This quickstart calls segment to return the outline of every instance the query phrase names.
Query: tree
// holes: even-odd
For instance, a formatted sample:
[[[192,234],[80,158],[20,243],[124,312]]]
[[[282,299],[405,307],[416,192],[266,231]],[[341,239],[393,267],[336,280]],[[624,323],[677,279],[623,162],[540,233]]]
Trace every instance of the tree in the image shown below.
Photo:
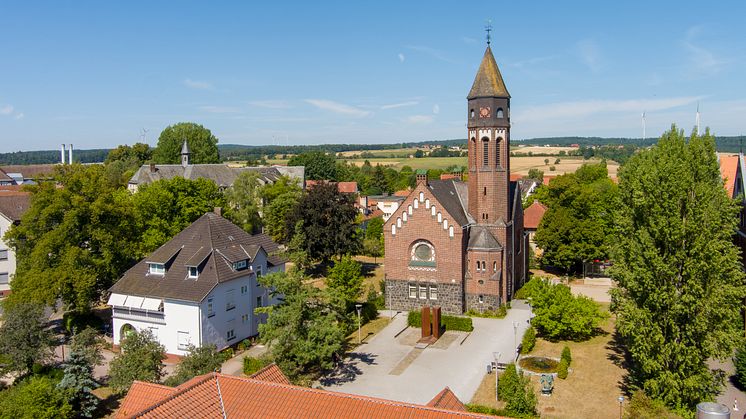
[[[708,359],[729,357],[743,335],[743,323],[740,315],[746,291],[739,253],[731,240],[737,225],[739,205],[726,195],[719,169],[713,136],[708,132],[703,135],[694,132],[687,142],[683,132],[672,126],[653,147],[633,155],[620,172],[620,204],[617,215],[618,233],[615,238],[613,277],[619,286],[612,291],[612,310],[617,316],[616,328],[628,352],[630,381],[633,388],[643,389],[647,395],[671,407],[692,409],[699,401],[714,399],[723,382],[723,374],[709,370]]]
[[[139,258],[145,256],[159,247],[207,212],[213,211],[215,207],[225,207],[225,197],[213,181],[201,178],[194,180],[189,180],[179,177],[168,180],[161,180],[141,186],[136,194],[131,195],[137,222],[138,239],[135,245],[137,249],[135,255]]]
[[[570,340],[583,340],[591,337],[602,320],[608,317],[599,310],[598,304],[586,296],[574,296],[566,285],[558,284],[554,285],[548,284],[532,296],[531,303],[535,316],[532,320],[532,324],[540,335],[551,340],[565,339]]]
[[[272,183],[268,183],[263,186],[260,191],[260,195],[263,201],[265,206],[270,205],[276,199],[286,194],[299,195],[302,191],[301,185],[299,183],[298,179],[290,177],[286,175],[282,175]]]
[[[100,299],[102,293],[127,269],[133,265],[139,255],[133,252],[133,245],[139,238],[128,191],[111,187],[104,177],[104,168],[99,165],[67,165],[56,168],[55,179],[62,187],[57,187],[54,182],[44,182],[33,187],[30,207],[24,214],[20,224],[12,226],[4,238],[16,252],[18,264],[16,273],[11,285],[13,291],[8,298],[9,302],[20,301],[31,301],[52,305],[60,298],[69,309],[85,312]]]
[[[239,226],[251,234],[261,231],[262,221],[260,215],[262,200],[260,194],[262,186],[260,182],[258,171],[243,171],[237,178],[231,187],[225,191],[225,196],[231,211],[227,211],[226,217]]]
[[[305,178],[312,180],[323,180],[338,181],[337,167],[334,155],[319,151],[312,151],[314,152],[303,153],[296,155],[289,159],[288,166],[305,166]]]
[[[736,375],[735,373],[736,381],[741,389],[746,389],[746,348],[742,343],[742,346],[737,350],[733,359]]]
[[[73,417],[74,412],[68,402],[66,393],[57,389],[57,380],[44,376],[33,376],[0,393],[0,419],[42,419],[46,418],[53,419]]]
[[[510,363],[500,377],[497,390],[498,398],[506,402],[505,407],[506,413],[519,416],[526,415],[536,415],[536,405],[537,401],[529,378],[518,374],[516,367],[514,363]]]
[[[341,295],[348,306],[359,299],[363,281],[361,264],[353,259],[349,256],[344,256],[331,267],[326,278],[326,283],[329,288],[337,292]]]
[[[31,371],[34,364],[45,360],[51,356],[50,348],[52,344],[52,334],[47,328],[42,305],[28,302],[19,302],[12,305],[6,305],[2,324],[0,328],[0,354],[4,359],[6,365],[0,365],[0,373],[12,372],[22,373]]]
[[[81,331],[74,334],[72,338],[71,349],[70,347],[71,352],[77,352],[81,354],[88,364],[93,366],[100,365],[103,360],[101,352],[104,340],[93,327],[87,327]]]
[[[110,151],[105,160],[105,171],[106,177],[110,184],[114,186],[125,186],[129,180],[138,168],[152,159],[153,150],[147,144],[137,143],[132,146],[126,145],[121,145]]]
[[[115,393],[122,394],[128,390],[134,380],[157,382],[161,379],[163,372],[162,360],[165,359],[165,349],[153,336],[149,329],[138,332],[131,332],[124,337],[121,342],[121,353],[114,357],[110,366],[110,379],[109,383]]]
[[[265,231],[278,243],[287,243],[293,236],[295,230],[288,230],[288,217],[295,209],[301,196],[301,192],[289,192],[281,195],[272,200],[270,204],[264,209],[264,219]]]
[[[585,164],[573,174],[566,174],[552,179],[547,188],[537,188],[537,199],[549,207],[540,224],[535,237],[537,245],[543,249],[543,262],[569,271],[582,269],[582,260],[604,260],[608,258],[613,236],[613,215],[618,197],[618,187],[609,179],[605,163],[599,164]]]
[[[297,222],[302,221],[302,230],[306,237],[304,249],[312,259],[328,260],[333,256],[341,256],[347,254],[357,254],[360,244],[357,232],[357,218],[358,212],[354,205],[354,195],[339,192],[336,184],[326,184],[322,183],[313,187],[301,198],[293,212],[289,217],[286,225],[289,231],[293,231]]]
[[[205,346],[196,347],[191,344],[188,348],[188,353],[177,367],[174,375],[166,379],[165,384],[174,387],[179,385],[187,381],[196,376],[219,370],[224,360],[224,358],[221,353],[217,351],[217,347],[213,344],[203,345]]]
[[[275,273],[259,278],[262,285],[273,291],[281,300],[281,304],[257,309],[257,312],[268,314],[267,321],[259,326],[261,341],[268,345],[275,360],[282,370],[292,378],[297,378],[305,374],[331,368],[334,360],[343,352],[346,334],[345,313],[340,312],[340,308],[328,293],[304,282],[305,277],[295,270],[288,273]]]
[[[212,134],[210,130],[198,124],[189,122],[182,122],[170,126],[164,129],[159,136],[158,143],[153,152],[153,159],[156,163],[165,164],[177,164],[181,162],[181,152],[184,140],[186,140],[190,151],[190,164],[220,163],[217,145],[218,139]]]
[[[540,183],[540,185],[543,181],[544,173],[543,171],[536,168],[532,168],[530,169],[529,169],[527,177]]]
[[[88,362],[88,355],[78,350],[73,350],[65,366],[63,379],[58,383],[57,387],[68,395],[68,401],[77,416],[84,417],[92,417],[100,399],[91,392],[97,385],[93,378],[93,365]]]

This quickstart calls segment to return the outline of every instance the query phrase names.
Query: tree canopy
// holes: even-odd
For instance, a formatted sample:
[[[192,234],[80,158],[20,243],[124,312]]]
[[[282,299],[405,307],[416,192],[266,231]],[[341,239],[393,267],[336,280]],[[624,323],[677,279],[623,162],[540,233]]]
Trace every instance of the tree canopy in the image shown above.
[[[225,195],[229,209],[226,213],[226,217],[249,233],[255,233],[261,231],[262,221],[260,214],[262,204],[261,193],[263,186],[259,179],[259,174],[254,171],[244,171],[237,177],[232,186],[225,191]]]
[[[181,151],[184,140],[186,140],[190,150],[190,164],[220,163],[217,144],[218,140],[211,132],[210,130],[198,124],[189,122],[183,122],[169,126],[162,131],[159,137],[157,145],[153,152],[153,159],[156,163],[163,164],[178,164],[181,160]]]
[[[209,344],[196,347],[190,344],[188,350],[188,354],[184,357],[178,365],[174,374],[165,380],[166,385],[175,387],[187,381],[196,376],[219,370],[224,360],[223,355],[219,352],[214,344]]]
[[[58,380],[44,376],[35,376],[14,385],[5,391],[0,391],[0,419],[53,419],[73,417],[74,411],[68,402],[66,393],[57,389]]]
[[[0,373],[14,372],[23,373],[31,371],[34,363],[41,362],[51,357],[52,333],[47,330],[46,319],[41,305],[28,302],[18,302],[17,304],[6,306],[0,328],[0,355],[4,361],[4,365],[0,365]]]
[[[115,356],[110,365],[110,385],[113,391],[119,394],[126,392],[135,380],[154,382],[158,382],[163,374],[163,366],[162,361],[165,357],[165,349],[154,337],[148,329],[139,332],[135,331],[127,334],[121,341],[121,353]]]
[[[625,345],[630,359],[629,376],[632,387],[643,389],[647,395],[674,408],[692,408],[700,401],[713,399],[723,383],[723,376],[709,369],[708,359],[729,357],[743,335],[742,310],[746,289],[738,250],[732,242],[738,219],[738,204],[728,197],[723,186],[712,135],[693,133],[687,141],[683,132],[674,126],[659,139],[657,145],[634,155],[620,171],[620,203],[617,216],[618,232],[615,237],[613,277],[619,286],[612,290],[612,310],[617,316],[617,331]]]
[[[311,180],[323,180],[338,181],[336,161],[334,155],[319,151],[311,151],[313,152],[302,153],[291,157],[288,162],[288,166],[305,166],[305,178]]]

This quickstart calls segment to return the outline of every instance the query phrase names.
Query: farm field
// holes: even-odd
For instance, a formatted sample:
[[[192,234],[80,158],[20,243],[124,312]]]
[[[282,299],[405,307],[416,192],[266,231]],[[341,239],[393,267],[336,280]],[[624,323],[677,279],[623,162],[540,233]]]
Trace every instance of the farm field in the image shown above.
[[[577,151],[579,148],[571,147],[555,147],[533,146],[529,146],[519,147],[515,144],[511,144],[511,151],[514,152],[524,153],[545,154],[559,155],[560,151],[565,151],[567,154],[571,151]]]

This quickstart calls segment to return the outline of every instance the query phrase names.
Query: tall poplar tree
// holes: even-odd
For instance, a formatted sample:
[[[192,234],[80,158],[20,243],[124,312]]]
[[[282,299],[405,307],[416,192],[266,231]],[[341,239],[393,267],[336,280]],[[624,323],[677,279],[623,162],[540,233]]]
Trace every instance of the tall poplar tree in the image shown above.
[[[706,362],[709,358],[724,358],[730,355],[743,334],[743,325],[740,316],[746,291],[739,253],[732,240],[737,221],[738,206],[725,192],[715,152],[714,138],[708,131],[703,135],[694,132],[689,141],[675,125],[662,136],[657,145],[632,157],[620,172],[620,205],[617,215],[618,232],[614,254],[613,276],[619,286],[613,292],[612,309],[617,315],[617,330],[628,352],[630,381],[633,387],[641,388],[651,397],[678,409],[690,409],[699,402],[713,399],[723,383],[723,373],[710,370]]]

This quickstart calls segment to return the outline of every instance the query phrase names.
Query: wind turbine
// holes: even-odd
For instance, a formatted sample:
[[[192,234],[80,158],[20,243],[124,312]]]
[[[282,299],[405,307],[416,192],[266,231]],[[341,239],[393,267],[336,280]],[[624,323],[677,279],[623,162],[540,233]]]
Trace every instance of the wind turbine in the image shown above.
[[[642,139],[644,143],[644,141],[646,137],[646,115],[645,111],[643,111],[642,116]]]
[[[696,121],[696,128],[698,135],[700,132],[700,117],[699,102],[697,102]]]
[[[147,140],[146,135],[149,130],[145,128],[142,128],[140,138],[142,143],[147,144]]]

